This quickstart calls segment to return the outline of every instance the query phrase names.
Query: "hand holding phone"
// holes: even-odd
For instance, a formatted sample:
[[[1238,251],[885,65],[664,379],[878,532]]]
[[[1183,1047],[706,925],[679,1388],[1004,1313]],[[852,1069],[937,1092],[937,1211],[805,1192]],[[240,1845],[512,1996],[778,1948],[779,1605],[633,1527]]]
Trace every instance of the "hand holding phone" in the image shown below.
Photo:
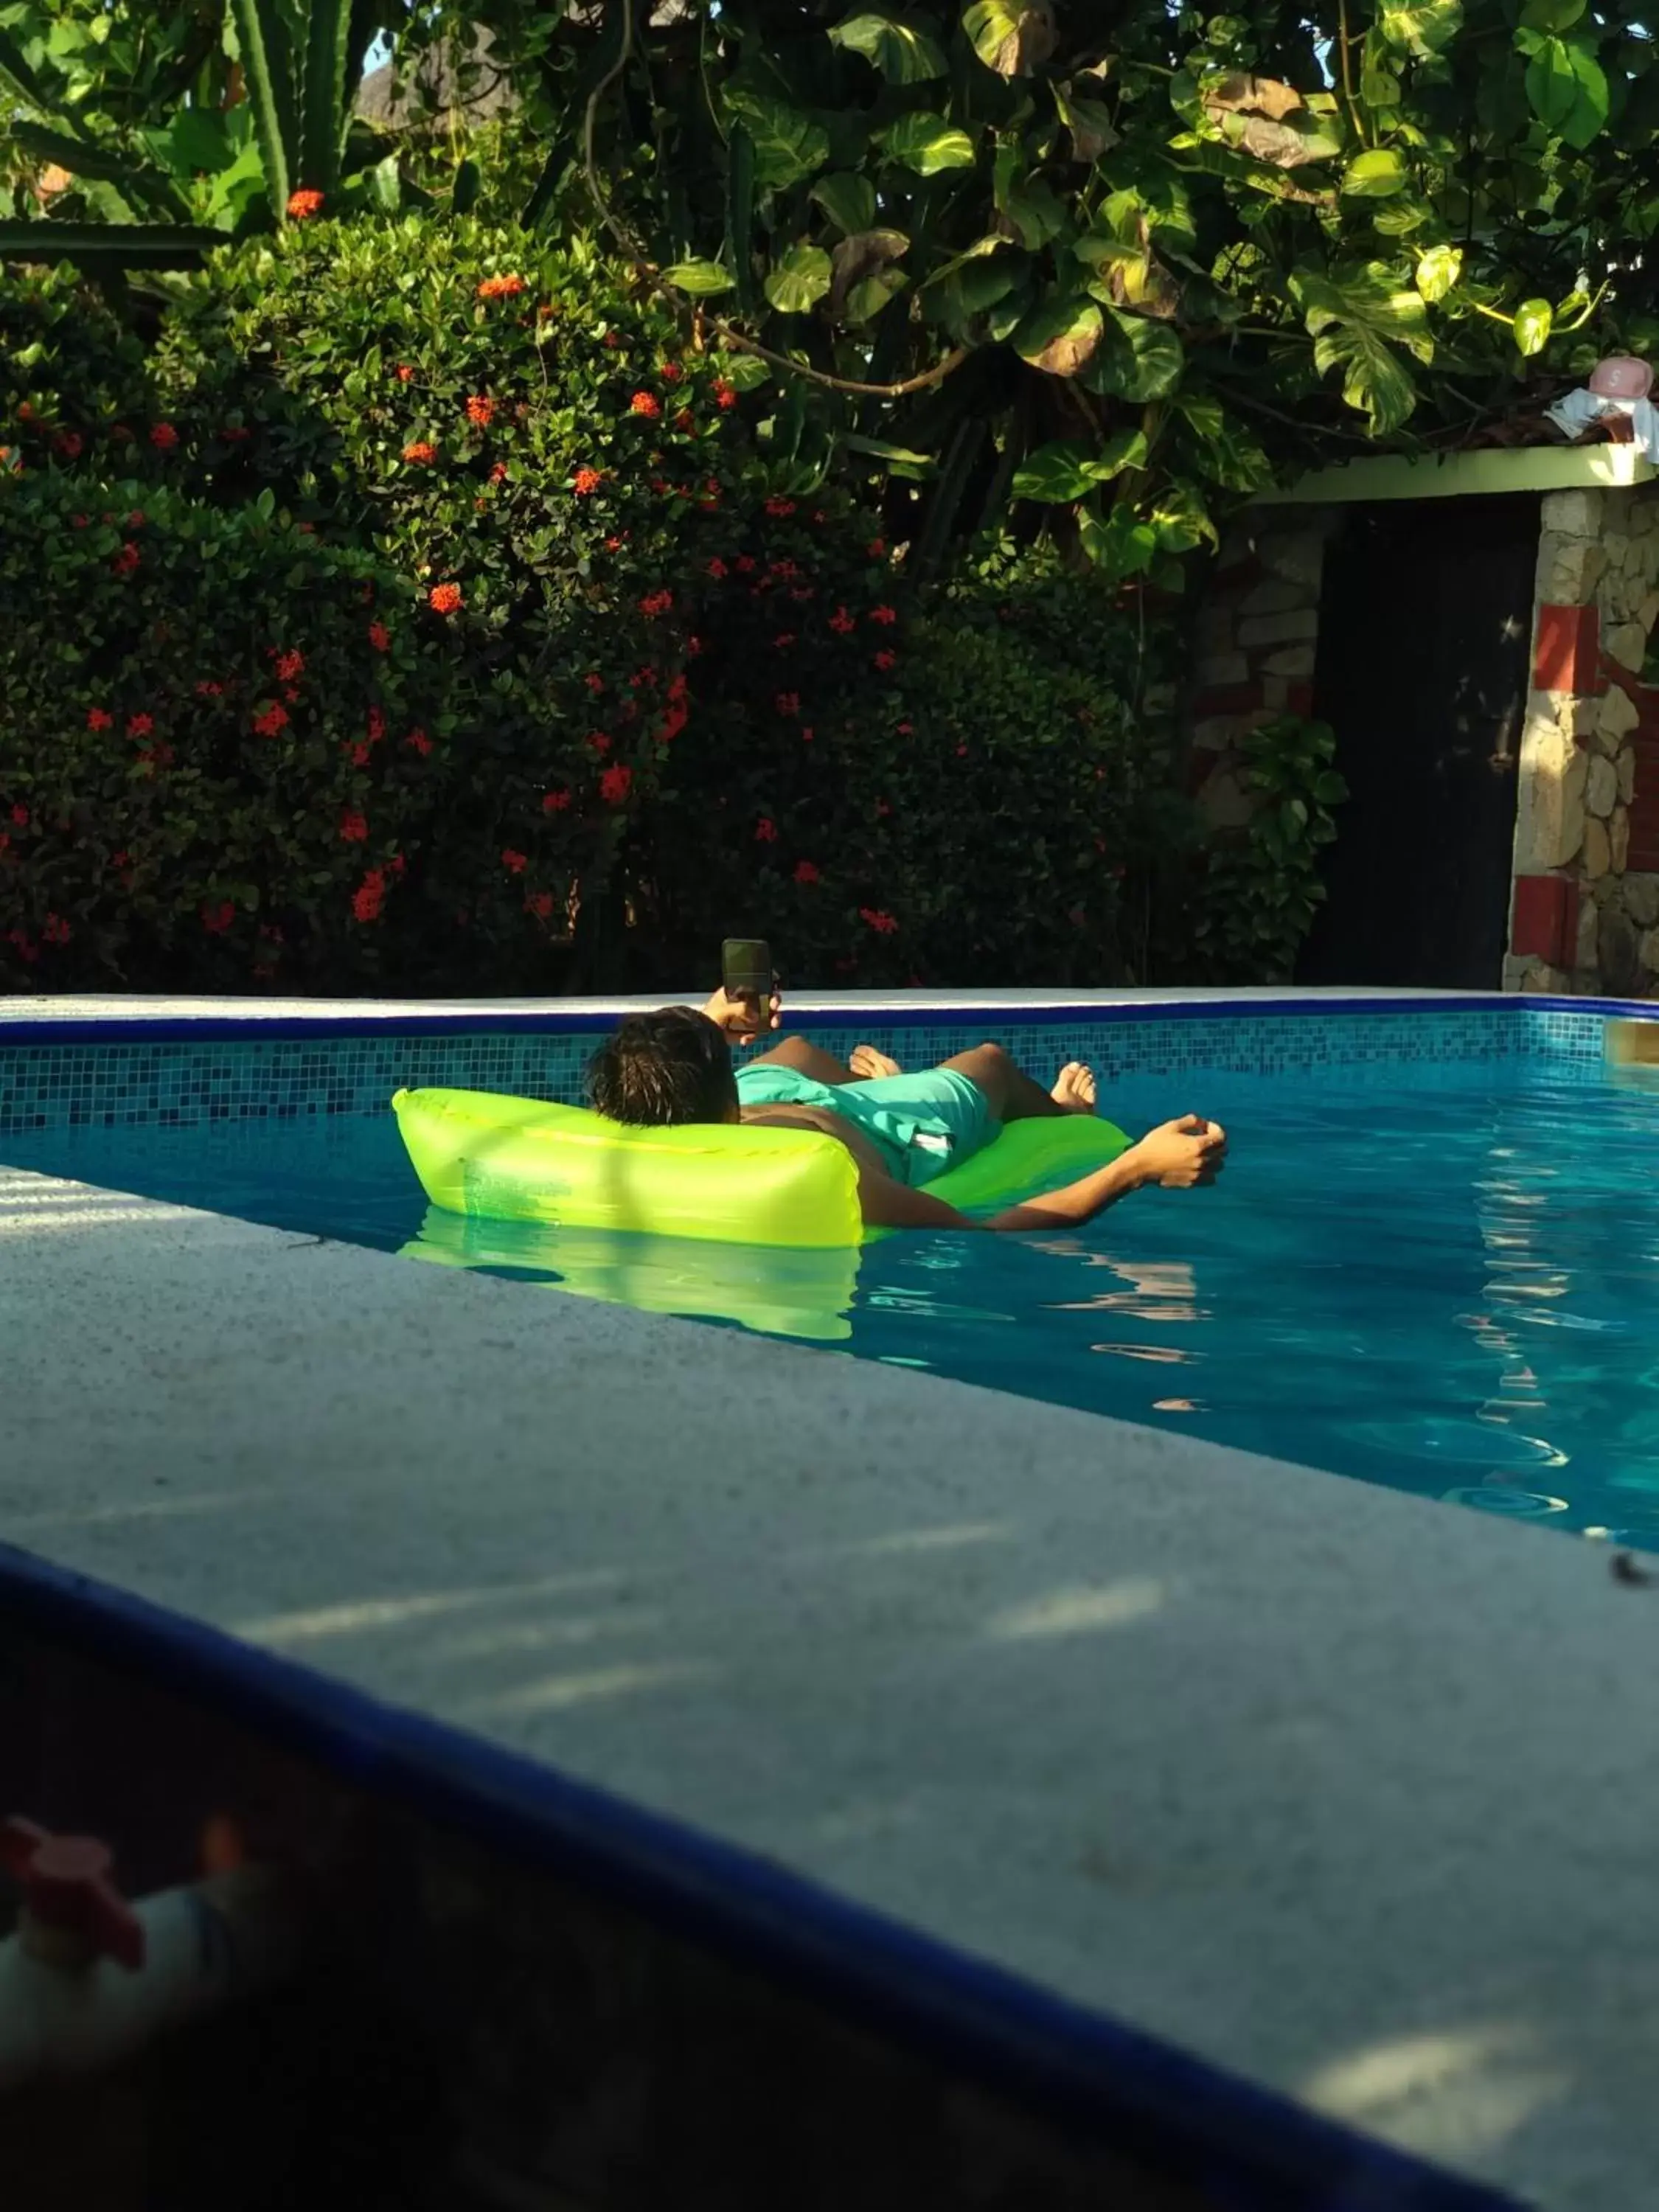
[[[779,1002],[774,988],[775,978],[769,946],[765,940],[726,939],[722,948],[722,1006],[705,1009],[721,1028],[740,1042],[746,1043],[779,1026]]]

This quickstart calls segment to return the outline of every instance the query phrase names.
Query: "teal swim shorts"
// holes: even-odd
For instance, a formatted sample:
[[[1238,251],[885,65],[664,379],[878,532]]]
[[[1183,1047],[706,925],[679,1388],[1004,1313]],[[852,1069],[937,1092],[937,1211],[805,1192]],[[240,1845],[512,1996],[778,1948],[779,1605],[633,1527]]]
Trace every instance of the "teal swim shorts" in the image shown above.
[[[874,1142],[895,1179],[917,1188],[976,1155],[1001,1133],[984,1094],[969,1078],[952,1069],[939,1069],[830,1085],[773,1063],[740,1068],[737,1079],[739,1100],[743,1105],[800,1104],[835,1113]]]

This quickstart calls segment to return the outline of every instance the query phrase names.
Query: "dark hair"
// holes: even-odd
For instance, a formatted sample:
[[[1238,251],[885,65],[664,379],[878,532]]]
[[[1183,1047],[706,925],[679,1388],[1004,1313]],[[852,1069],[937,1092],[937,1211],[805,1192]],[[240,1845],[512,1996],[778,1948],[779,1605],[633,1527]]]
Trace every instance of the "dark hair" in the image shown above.
[[[712,1021],[688,1007],[672,1007],[628,1018],[593,1055],[587,1073],[588,1097],[595,1110],[613,1121],[637,1127],[729,1122],[738,1101],[728,1042]]]

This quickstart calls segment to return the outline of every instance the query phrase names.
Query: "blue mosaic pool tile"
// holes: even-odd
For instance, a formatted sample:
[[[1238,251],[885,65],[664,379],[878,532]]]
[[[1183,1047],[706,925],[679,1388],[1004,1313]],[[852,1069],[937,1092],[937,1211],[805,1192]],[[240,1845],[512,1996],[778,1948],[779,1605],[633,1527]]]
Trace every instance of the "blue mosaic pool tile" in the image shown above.
[[[289,1036],[0,1046],[0,1133],[84,1125],[178,1124],[380,1114],[396,1088],[450,1085],[578,1102],[594,1041],[591,1033],[463,1030],[416,1037],[394,1032],[317,1040]],[[1358,1084],[1383,1090],[1406,1069],[1416,1087],[1474,1064],[1547,1065],[1559,1075],[1590,1074],[1602,1064],[1603,1014],[1515,1005],[1416,1012],[1225,1013],[1019,1022],[1005,1041],[1045,1081],[1067,1060],[1086,1060],[1098,1070],[1103,1091],[1144,1079],[1186,1086],[1207,1076]],[[994,1014],[924,1027],[873,1023],[810,1029],[804,1033],[842,1057],[860,1041],[872,1042],[908,1066],[926,1066],[970,1048],[997,1030]]]

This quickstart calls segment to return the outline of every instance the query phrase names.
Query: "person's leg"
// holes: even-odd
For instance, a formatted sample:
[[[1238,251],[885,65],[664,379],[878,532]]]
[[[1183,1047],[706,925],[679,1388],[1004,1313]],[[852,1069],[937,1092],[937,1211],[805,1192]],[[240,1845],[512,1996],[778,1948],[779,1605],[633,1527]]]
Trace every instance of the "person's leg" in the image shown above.
[[[1048,1091],[1023,1071],[1002,1046],[988,1042],[945,1061],[941,1066],[966,1076],[984,1093],[995,1116],[1003,1122],[1077,1113],[1093,1114],[1097,1099],[1093,1073],[1080,1063],[1069,1063],[1061,1072],[1052,1091]]]
[[[840,1086],[853,1081],[878,1079],[899,1073],[898,1064],[877,1048],[863,1043],[854,1047],[848,1065],[799,1036],[789,1036],[747,1064],[752,1066],[773,1065],[787,1067],[828,1086]]]
[[[746,1064],[750,1067],[773,1066],[788,1068],[824,1085],[839,1086],[856,1079],[850,1066],[799,1036],[787,1036]]]

